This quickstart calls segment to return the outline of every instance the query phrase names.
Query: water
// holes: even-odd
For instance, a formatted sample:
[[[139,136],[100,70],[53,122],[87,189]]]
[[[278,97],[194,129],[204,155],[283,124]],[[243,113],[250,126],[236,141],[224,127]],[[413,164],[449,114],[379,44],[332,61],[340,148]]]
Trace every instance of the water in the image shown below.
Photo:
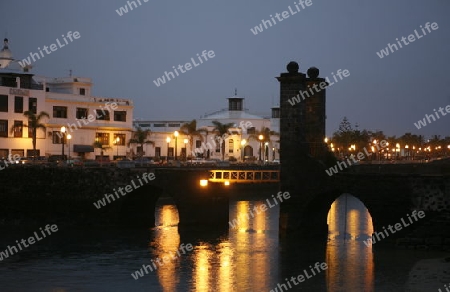
[[[237,228],[231,228],[228,235],[205,240],[207,234],[190,235],[187,242],[182,242],[177,230],[178,214],[175,205],[161,205],[157,207],[156,214],[157,227],[146,230],[135,229],[61,230],[0,262],[0,291],[177,291],[270,291],[284,284],[289,289],[287,280],[302,274],[316,263],[326,262],[329,268],[297,285],[290,281],[291,291],[402,291],[410,269],[417,260],[424,258],[442,257],[443,253],[378,247],[366,246],[362,241],[372,230],[370,215],[360,203],[351,196],[343,197],[332,206],[328,219],[330,230],[330,240],[326,242],[290,238],[281,240],[278,235],[278,206],[248,217],[248,211],[265,201],[239,201],[230,203],[230,220],[241,218]],[[2,230],[0,241],[0,250],[20,239],[30,237],[35,230],[10,230]],[[156,264],[157,269],[135,280],[131,275],[145,266],[165,257],[173,258],[161,265]],[[179,248],[181,244],[192,244],[192,250],[183,252]]]

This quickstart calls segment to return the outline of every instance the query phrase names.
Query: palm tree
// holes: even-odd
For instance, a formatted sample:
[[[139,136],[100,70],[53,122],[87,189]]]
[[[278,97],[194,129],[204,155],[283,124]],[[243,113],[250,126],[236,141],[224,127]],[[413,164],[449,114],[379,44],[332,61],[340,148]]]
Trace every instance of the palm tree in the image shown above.
[[[189,138],[189,143],[191,151],[192,151],[193,147],[194,137],[198,137],[202,138],[201,132],[203,131],[199,130],[201,129],[197,130],[197,123],[195,119],[190,122],[184,123],[180,128],[180,132],[183,134],[188,136]],[[186,157],[187,155],[187,150],[186,148]]]
[[[222,124],[221,122],[217,121],[212,121],[212,123],[215,127],[214,130],[218,132],[216,135],[216,140],[218,137],[221,143],[221,146],[222,160],[224,160],[225,152],[225,141],[226,137],[224,137],[228,132],[230,128],[234,126],[234,124],[232,123]]]
[[[36,114],[31,111],[25,111],[23,115],[28,118],[28,124],[21,125],[24,127],[28,127],[31,131],[32,135],[31,134],[33,149],[33,160],[36,160],[36,151],[37,133],[37,129],[41,129],[45,132],[46,128],[44,123],[42,123],[43,118],[50,118],[49,114],[47,112],[43,111],[42,111],[38,114]],[[17,127],[16,125],[13,125],[11,129],[11,133],[15,131]]]
[[[267,142],[271,142],[271,136],[280,136],[278,135],[280,134],[275,131],[271,131],[270,128],[265,127],[263,126],[260,131],[255,131],[255,133],[254,134],[250,134],[248,137],[249,140],[255,140],[259,141],[264,145],[266,141]],[[258,139],[260,135],[264,136],[262,140]],[[261,150],[262,152],[262,147],[260,146],[260,154],[262,157]],[[268,156],[267,154],[266,152],[266,156]]]
[[[151,131],[149,129],[145,130],[139,127],[137,127],[136,131],[133,132],[132,137],[129,141],[128,144],[137,144],[141,147],[139,148],[138,146],[138,156],[141,157],[143,156],[143,145],[146,144],[150,144],[155,145],[154,141],[148,140],[147,141],[147,137],[151,135]]]

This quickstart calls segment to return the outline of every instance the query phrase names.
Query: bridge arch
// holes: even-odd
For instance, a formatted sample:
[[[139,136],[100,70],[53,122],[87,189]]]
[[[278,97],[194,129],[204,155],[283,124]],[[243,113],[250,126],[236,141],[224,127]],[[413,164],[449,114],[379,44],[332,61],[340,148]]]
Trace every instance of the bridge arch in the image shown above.
[[[329,210],[327,218],[328,232],[328,239],[365,240],[373,234],[373,227],[371,214],[363,202],[356,197],[348,193],[344,193],[337,198],[332,204]]]

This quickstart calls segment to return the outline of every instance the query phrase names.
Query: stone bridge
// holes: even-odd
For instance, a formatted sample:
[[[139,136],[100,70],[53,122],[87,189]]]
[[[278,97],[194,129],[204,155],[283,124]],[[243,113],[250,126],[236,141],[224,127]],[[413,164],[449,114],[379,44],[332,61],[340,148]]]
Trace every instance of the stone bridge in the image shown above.
[[[60,224],[77,225],[119,225],[152,227],[155,222],[155,208],[158,197],[170,197],[177,206],[180,219],[179,228],[199,229],[228,230],[229,198],[241,193],[251,196],[262,195],[268,196],[278,189],[278,184],[268,182],[248,185],[240,184],[209,183],[205,188],[200,185],[200,180],[210,178],[210,170],[203,168],[165,168],[147,169],[143,168],[129,169],[105,168],[48,168],[37,166],[16,166],[0,172],[0,224],[39,224],[49,221],[56,221]]]
[[[297,172],[297,179],[291,174],[285,181],[285,187],[282,191],[295,189],[292,199],[287,203],[281,205],[280,228],[283,234],[296,233],[297,230],[302,235],[326,237],[328,228],[327,223],[327,216],[332,203],[340,196],[344,194],[349,194],[357,198],[366,206],[372,217],[374,231],[380,231],[384,228],[399,222],[414,210],[422,210],[426,212],[426,217],[403,233],[399,232],[401,236],[415,232],[420,232],[421,237],[441,236],[443,238],[450,238],[450,166],[429,164],[391,165],[365,165],[355,166],[348,170],[329,177],[325,172],[325,167],[318,162],[311,159],[308,168],[302,168],[306,172],[302,175]]]

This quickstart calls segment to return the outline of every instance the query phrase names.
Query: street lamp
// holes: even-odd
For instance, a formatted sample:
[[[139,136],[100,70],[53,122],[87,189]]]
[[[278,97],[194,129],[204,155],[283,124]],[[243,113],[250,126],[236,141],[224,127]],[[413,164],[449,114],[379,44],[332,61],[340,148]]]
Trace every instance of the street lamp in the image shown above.
[[[68,145],[68,158],[70,161],[70,141],[72,137],[71,134],[69,134],[67,135]]]
[[[180,132],[176,131],[174,132],[175,140],[175,162],[177,159],[177,140],[179,133]]]
[[[185,150],[185,158],[187,162],[187,152],[188,154],[187,149],[187,143],[190,141],[186,138],[182,141],[184,142]]]
[[[397,161],[399,159],[400,151],[400,144],[398,143],[396,143],[396,147],[397,157]]]
[[[66,129],[63,125],[61,128],[62,137],[61,135],[62,152],[62,161],[64,161],[64,149],[65,135]]]
[[[259,135],[258,138],[260,141],[260,148],[259,155],[259,159],[261,162],[262,150],[262,142],[264,138],[264,137],[263,135]]]
[[[118,159],[119,155],[118,156],[119,153],[118,148],[120,140],[119,136],[118,138],[117,136],[115,140],[116,141],[116,145],[117,151],[116,159]]]
[[[264,153],[263,151],[264,155],[264,161],[266,161],[267,160],[268,162],[269,150],[268,148],[269,142],[265,142],[264,145]]]
[[[169,153],[169,145],[171,141],[171,138],[169,137],[166,138],[167,146],[167,161],[168,163]]]
[[[241,153],[241,160],[244,161],[244,152],[245,144],[247,143],[246,139],[242,139],[244,140],[241,140],[241,144],[242,148]]]

